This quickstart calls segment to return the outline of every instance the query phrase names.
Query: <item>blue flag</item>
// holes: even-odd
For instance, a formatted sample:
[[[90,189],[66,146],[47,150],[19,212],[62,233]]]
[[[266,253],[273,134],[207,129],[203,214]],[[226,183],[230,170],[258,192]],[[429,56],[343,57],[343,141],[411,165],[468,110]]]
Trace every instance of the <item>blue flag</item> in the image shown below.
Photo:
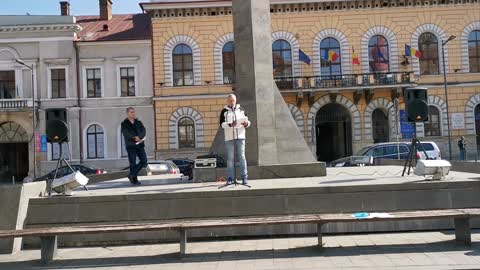
[[[300,48],[299,51],[299,61],[301,61],[309,65],[311,64],[311,60],[308,55],[304,53]]]

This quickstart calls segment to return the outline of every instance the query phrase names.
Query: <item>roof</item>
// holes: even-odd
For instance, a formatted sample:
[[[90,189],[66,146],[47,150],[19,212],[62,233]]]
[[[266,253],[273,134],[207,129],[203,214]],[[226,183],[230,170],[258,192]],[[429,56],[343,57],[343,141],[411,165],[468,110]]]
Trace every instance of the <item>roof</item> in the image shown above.
[[[75,18],[72,16],[48,15],[0,15],[0,26],[5,26],[28,25],[71,25],[75,24]]]
[[[78,34],[78,41],[92,42],[97,41],[114,41],[137,40],[149,40],[151,37],[151,28],[150,17],[146,14],[128,14],[124,15],[113,15],[111,20],[100,20],[100,16],[76,16],[77,22],[83,29]],[[108,26],[108,30],[104,29],[106,24]]]

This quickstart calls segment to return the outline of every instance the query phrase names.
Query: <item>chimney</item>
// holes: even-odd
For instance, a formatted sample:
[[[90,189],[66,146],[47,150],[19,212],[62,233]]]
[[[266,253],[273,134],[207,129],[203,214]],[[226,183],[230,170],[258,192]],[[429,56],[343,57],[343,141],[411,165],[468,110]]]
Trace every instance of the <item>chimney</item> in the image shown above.
[[[70,16],[70,3],[67,1],[62,1],[60,2],[61,14],[63,16]]]
[[[100,19],[103,20],[110,20],[112,17],[112,0],[99,0],[100,8]]]

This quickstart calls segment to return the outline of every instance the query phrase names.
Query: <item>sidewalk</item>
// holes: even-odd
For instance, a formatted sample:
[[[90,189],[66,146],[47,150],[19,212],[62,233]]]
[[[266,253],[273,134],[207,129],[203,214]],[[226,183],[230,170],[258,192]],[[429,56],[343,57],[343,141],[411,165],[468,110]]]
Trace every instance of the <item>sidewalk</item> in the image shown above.
[[[188,269],[201,270],[226,270],[301,269],[305,270],[322,269],[480,269],[480,229],[472,232],[473,245],[469,248],[452,242],[454,231],[434,232],[348,235],[324,236],[325,248],[322,252],[315,247],[317,241],[315,237],[220,241],[214,242],[194,242],[189,245],[188,254],[184,259],[178,259],[178,244],[162,244],[135,246],[103,247],[60,249],[58,260],[45,268],[39,265],[40,250],[27,250],[14,255],[0,255],[0,270],[33,269],[70,269],[121,270],[125,269],[134,270],[184,270]]]

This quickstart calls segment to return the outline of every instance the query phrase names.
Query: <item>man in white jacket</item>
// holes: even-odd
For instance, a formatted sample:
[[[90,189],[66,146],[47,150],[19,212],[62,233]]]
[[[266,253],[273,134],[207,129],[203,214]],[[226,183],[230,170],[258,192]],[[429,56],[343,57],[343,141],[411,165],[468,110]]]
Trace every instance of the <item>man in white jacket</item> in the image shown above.
[[[224,129],[227,154],[227,169],[228,177],[227,184],[233,184],[235,180],[234,153],[236,147],[237,161],[240,165],[240,169],[243,185],[248,185],[248,172],[245,151],[246,130],[251,124],[243,109],[237,103],[237,98],[233,93],[227,96],[227,104],[220,114],[220,126]]]

